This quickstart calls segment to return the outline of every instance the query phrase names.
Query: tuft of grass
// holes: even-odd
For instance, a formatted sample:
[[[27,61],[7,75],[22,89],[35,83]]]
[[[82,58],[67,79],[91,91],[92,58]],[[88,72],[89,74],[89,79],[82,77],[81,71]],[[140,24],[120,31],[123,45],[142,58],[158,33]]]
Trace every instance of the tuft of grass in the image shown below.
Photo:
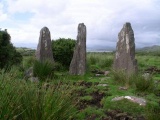
[[[152,104],[154,103],[151,104],[150,102],[146,107],[145,114],[147,120],[159,120],[160,118],[160,105],[157,103]]]
[[[148,78],[143,77],[145,76],[140,75],[136,75],[135,77],[135,74],[132,78],[133,80],[132,81],[135,85],[137,91],[145,92],[146,91],[153,92],[154,88],[154,82],[151,75],[149,76],[148,77]]]
[[[51,61],[47,61],[41,62],[36,60],[34,63],[33,68],[33,72],[34,76],[38,77],[41,81],[43,81],[47,78],[52,78],[53,77],[53,73],[54,67],[53,63],[49,62]]]
[[[124,71],[120,71],[112,70],[112,76],[111,76],[114,81],[118,84],[127,85],[129,84],[129,76],[127,76],[127,75]]]
[[[88,95],[86,96],[84,96],[79,99],[82,100],[89,101],[93,99],[92,96]]]
[[[8,72],[9,73],[3,73],[5,72],[1,71],[0,78],[0,119],[3,120],[11,119],[20,120],[64,120],[71,119],[75,113],[76,112],[75,105],[74,107],[75,102],[74,97],[70,94],[73,92],[71,88],[74,86],[65,86],[61,84],[55,85],[52,83],[48,83],[48,84],[47,88],[44,84],[39,84],[29,83],[24,80],[20,80],[13,76],[12,73]]]
[[[112,74],[112,79],[118,84],[122,84],[122,85],[135,87],[137,91],[144,92],[146,91],[153,92],[154,88],[154,82],[151,75],[149,76],[147,76],[147,78],[141,74],[135,74],[127,75],[125,72],[121,71],[114,71],[113,69]]]
[[[113,63],[113,59],[111,58],[104,58],[106,59],[101,59],[103,60],[99,61],[99,65],[102,69],[104,67],[107,68],[111,68],[111,67]]]
[[[99,58],[94,55],[89,56],[89,59],[88,60],[91,65],[93,65],[97,63],[98,60],[99,62]]]
[[[26,69],[27,69],[33,66],[36,59],[35,57],[31,56],[26,56],[24,57],[23,58],[23,68]]]
[[[87,120],[85,119],[89,120],[93,119],[92,116],[96,116],[96,120],[100,120],[107,115],[104,114],[104,113],[103,109],[98,108],[100,109],[96,108],[98,107],[89,107],[91,106],[88,107],[85,109],[79,112],[79,114],[76,114],[75,117],[76,120]]]

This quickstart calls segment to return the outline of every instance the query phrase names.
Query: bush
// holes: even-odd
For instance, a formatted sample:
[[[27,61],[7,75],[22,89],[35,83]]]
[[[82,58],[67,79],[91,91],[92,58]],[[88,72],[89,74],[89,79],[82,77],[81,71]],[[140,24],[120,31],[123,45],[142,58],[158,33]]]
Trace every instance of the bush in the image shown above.
[[[72,59],[75,45],[76,41],[72,39],[58,38],[60,39],[58,39],[54,41],[52,39],[52,46],[53,54],[55,61],[61,64],[63,64],[61,65],[68,69],[69,66]]]
[[[52,63],[49,61],[39,62],[41,61],[35,60],[33,67],[33,74],[34,76],[39,78],[39,79],[43,81],[47,78],[52,78],[53,77],[53,73],[54,67],[53,63]]]
[[[15,48],[10,41],[10,35],[6,32],[8,31],[0,31],[0,66],[1,70],[3,68],[9,68],[13,65],[18,64],[20,64],[22,60],[22,58],[21,54],[17,52]]]

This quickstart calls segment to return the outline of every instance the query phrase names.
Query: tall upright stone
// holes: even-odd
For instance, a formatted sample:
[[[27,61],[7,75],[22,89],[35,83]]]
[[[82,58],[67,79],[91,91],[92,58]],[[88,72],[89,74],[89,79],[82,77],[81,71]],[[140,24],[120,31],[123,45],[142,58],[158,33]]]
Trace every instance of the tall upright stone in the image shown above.
[[[50,32],[48,28],[47,27],[43,27],[40,31],[39,42],[37,47],[36,56],[37,60],[42,61],[48,60],[54,62],[52,48],[51,41]]]
[[[69,73],[75,75],[84,75],[86,71],[86,25],[85,27],[84,23],[80,23],[78,26],[78,31],[77,40],[73,56],[72,60],[70,64]]]
[[[124,72],[126,72],[129,76],[129,74],[136,73],[138,71],[137,66],[137,60],[135,58],[135,42],[134,33],[133,31],[130,23],[125,23],[123,27],[119,33],[118,35],[118,39],[116,48],[116,52],[114,61],[113,68],[114,70],[119,71],[124,70]]]

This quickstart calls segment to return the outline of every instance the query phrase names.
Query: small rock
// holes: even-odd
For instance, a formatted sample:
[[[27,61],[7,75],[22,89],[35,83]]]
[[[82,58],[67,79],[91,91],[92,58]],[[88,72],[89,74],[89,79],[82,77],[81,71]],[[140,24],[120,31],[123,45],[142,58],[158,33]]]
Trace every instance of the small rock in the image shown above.
[[[102,78],[99,80],[104,81],[106,80],[106,78]]]
[[[102,86],[105,87],[110,85],[107,84],[98,84],[98,86]]]
[[[127,113],[119,113],[115,116],[119,118],[120,117],[126,117],[127,115]]]
[[[96,78],[97,77],[101,76],[101,74],[95,74]]]
[[[38,77],[30,77],[28,80],[35,83],[38,83],[39,81]]]
[[[124,87],[120,86],[119,89],[120,90],[127,90],[128,88],[129,87]]]
[[[33,76],[33,67],[30,67],[29,69],[25,71],[24,76],[25,74],[24,78],[29,78]]]
[[[44,83],[42,87],[44,87],[42,88],[47,90],[49,88],[50,84],[48,83]]]
[[[108,71],[104,71],[104,75],[106,76],[111,72]]]
[[[124,99],[124,96],[120,96],[122,97],[116,97],[111,100],[113,101],[118,101]]]
[[[141,76],[143,76],[145,80],[149,80],[151,77],[152,76],[148,73],[145,73]]]

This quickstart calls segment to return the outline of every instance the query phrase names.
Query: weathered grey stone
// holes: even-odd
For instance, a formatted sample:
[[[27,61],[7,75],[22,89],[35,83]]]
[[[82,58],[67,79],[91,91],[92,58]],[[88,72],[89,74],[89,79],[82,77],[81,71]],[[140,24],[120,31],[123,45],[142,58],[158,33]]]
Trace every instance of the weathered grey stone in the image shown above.
[[[108,87],[110,85],[106,84],[103,84],[101,83],[96,86],[99,86]]]
[[[114,101],[119,101],[125,99],[127,99],[132,102],[137,103],[142,106],[145,106],[146,104],[146,100],[145,99],[133,96],[119,96],[121,97],[116,97],[111,100]]]
[[[111,71],[104,71],[104,75],[107,76],[110,72]]]
[[[33,67],[30,67],[30,68],[26,70],[24,74],[24,78],[27,79],[31,77],[33,77]]]
[[[37,60],[41,61],[50,60],[48,61],[53,61],[54,62],[52,49],[51,45],[51,41],[50,32],[48,28],[47,27],[43,27],[40,32],[39,42],[37,47],[36,56]]]
[[[114,61],[113,68],[114,70],[119,71],[123,70],[128,74],[136,73],[138,71],[137,64],[137,60],[135,58],[135,45],[134,41],[135,41],[134,37],[134,33],[133,31],[130,23],[125,23],[123,27],[118,35],[118,39],[116,48],[116,52]]]
[[[28,80],[31,82],[38,83],[39,81],[38,77],[30,77]]]
[[[128,87],[123,86],[125,87],[120,86],[119,89],[120,90],[128,90]]]
[[[86,25],[85,27],[84,23],[80,23],[78,26],[78,30],[77,41],[73,56],[70,66],[69,71],[70,74],[77,75],[84,75],[86,71]]]
[[[151,74],[147,73],[145,73],[141,76],[146,80],[151,80]]]

